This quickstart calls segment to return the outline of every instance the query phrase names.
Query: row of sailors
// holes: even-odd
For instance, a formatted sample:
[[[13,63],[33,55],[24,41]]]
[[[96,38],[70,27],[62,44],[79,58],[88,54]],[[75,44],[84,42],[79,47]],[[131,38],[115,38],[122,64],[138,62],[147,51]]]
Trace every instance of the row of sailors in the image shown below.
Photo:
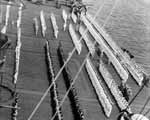
[[[123,81],[119,87],[120,91],[124,94],[123,95],[128,102],[131,95],[132,97],[132,92],[131,88],[125,83]],[[142,120],[149,120],[147,118],[141,115],[134,114],[130,115],[130,113],[127,117],[126,113],[122,114],[125,116],[121,116],[121,120],[128,120],[132,118],[132,120],[135,116],[135,118],[138,120],[137,117],[136,118],[135,115],[140,116],[139,118]],[[75,5],[74,5],[72,10],[76,15],[78,18],[78,20],[80,20],[81,10],[80,11],[81,8],[80,7],[76,7],[74,8]],[[123,50],[129,54],[132,59],[134,56],[130,54],[130,52],[124,49]],[[66,26],[65,23],[64,26]],[[64,12],[63,15],[64,17]],[[66,24],[66,21],[65,22]]]
[[[21,45],[20,39],[21,37],[21,28],[20,30],[21,20],[22,12],[23,4],[20,4],[19,11],[18,12],[17,27],[17,31],[18,29],[17,34],[17,45],[15,53],[16,51],[16,68],[14,76],[14,83],[16,83],[18,74],[19,64],[20,51]],[[1,33],[5,34],[7,29],[9,17],[10,15],[10,5],[7,5],[6,10],[6,14],[4,27],[2,28]],[[2,12],[1,14],[1,20],[2,18]],[[2,11],[2,6],[0,6],[1,8]],[[11,3],[11,1],[8,2]]]
[[[42,30],[42,36],[45,37],[47,28],[46,24],[45,15],[42,9],[40,13],[40,18]],[[56,19],[53,13],[52,13],[50,18],[51,18],[52,23],[55,37],[56,39],[58,35],[58,27],[56,23]],[[38,35],[39,27],[39,23],[37,18],[35,16],[33,19],[34,23],[33,22],[34,25],[34,29],[36,37]]]
[[[83,120],[84,118],[84,114],[80,104],[78,94],[75,86],[73,84],[72,87],[70,91],[69,98],[72,100],[70,101],[74,101],[70,104],[75,104],[73,108],[75,110],[73,110],[76,117],[75,116],[76,120],[78,117],[78,120]],[[66,72],[66,74],[64,74],[65,79],[67,83],[67,85],[66,83],[67,87],[68,89],[73,81],[72,76],[71,76],[68,68],[67,67],[64,69]],[[58,49],[59,53],[60,57],[59,55],[60,58],[58,59],[61,59],[60,62],[61,60],[60,64],[62,62],[63,65],[65,61],[65,59],[63,51],[61,42],[59,42],[59,48]]]
[[[42,10],[40,13],[40,17],[42,29],[42,33],[43,37],[45,37],[45,33],[47,28],[46,25],[44,12]],[[76,4],[73,4],[72,7],[73,11],[71,12],[74,12],[76,14],[78,19],[76,20],[80,21],[80,17],[79,17],[81,13],[83,6],[79,5],[81,6],[77,6]],[[58,33],[58,28],[57,24],[53,24],[56,23],[56,19],[52,19],[56,17],[53,14],[51,15],[53,27],[55,36],[57,39]],[[7,25],[8,25],[9,13],[10,9],[10,5],[8,5],[7,8],[6,16],[5,25],[2,30],[2,33],[6,33]],[[63,10],[62,13],[62,15],[64,22],[63,28],[65,32],[67,25],[67,20],[69,16],[67,14],[65,10]],[[21,17],[23,5],[22,3],[19,8],[18,17],[16,24],[17,22],[17,28],[19,28],[21,23]],[[35,18],[33,18],[34,23],[34,27],[35,33],[37,36],[39,29],[39,25],[38,20],[35,16]],[[14,23],[14,21],[12,21],[12,26]],[[2,10],[2,6],[0,6],[1,8]]]
[[[7,29],[9,16],[10,12],[10,5],[7,5],[6,9],[6,13],[4,26],[2,30],[0,31],[5,34]],[[11,4],[11,1],[9,1],[9,4]],[[1,5],[1,7],[2,7],[2,6]],[[1,9],[2,11],[2,8]],[[1,14],[2,14],[2,13],[1,12]],[[1,15],[1,17],[2,17],[2,16]]]
[[[6,12],[5,19],[4,27],[2,28],[1,32],[5,34],[7,30],[10,13],[11,2],[12,3],[11,1],[7,2],[9,3],[6,8]],[[17,27],[20,27],[21,21],[22,7],[23,9],[24,5],[21,1],[19,8],[18,15],[17,23]],[[1,4],[0,6],[0,23],[4,22],[3,21],[3,9]]]
[[[21,23],[22,13],[22,9],[23,5],[20,5],[18,13],[17,26],[17,43],[15,51],[16,55],[15,53],[16,57],[15,55],[16,59],[15,70],[14,77],[14,81],[13,81],[15,85],[17,83],[19,70],[19,66],[20,56],[21,42]]]
[[[19,68],[19,64],[20,56],[21,42],[21,26],[20,28],[21,22],[22,12],[23,4],[21,4],[19,8],[18,14],[17,25],[17,44],[15,52],[16,54],[16,63],[14,77],[14,81],[13,81],[15,85],[17,83]],[[12,108],[12,120],[17,120],[18,112],[18,98],[19,100],[18,94],[16,94],[15,101],[12,105],[14,108]]]
[[[54,82],[53,85],[52,90],[51,91],[54,96],[53,97],[54,103],[55,101],[54,108],[55,110],[56,108],[58,119],[58,120],[62,120],[63,118],[62,112],[60,107],[59,104],[60,101],[59,100],[57,88],[57,85],[55,81],[54,80],[54,76],[55,78],[53,67],[51,58],[49,50],[49,44],[50,43],[46,42],[46,49],[47,57],[49,73],[51,77],[51,81],[52,80],[51,82]]]
[[[12,119],[10,120],[17,120],[18,112],[18,99],[19,99],[17,94],[14,102],[12,105],[14,108],[12,108]]]
[[[72,5],[71,6],[71,12],[74,12],[78,19],[79,22],[80,20],[80,16],[83,11],[86,15],[86,13],[87,9],[85,5],[83,4],[81,3],[83,2],[78,1],[74,1]],[[5,25],[5,29],[1,30],[5,33],[6,32],[6,28],[8,24],[8,22],[10,11],[10,5],[7,5],[6,16]],[[64,26],[64,31],[66,27],[67,14],[63,11]],[[21,13],[23,7],[25,6],[23,2],[21,1],[19,9],[19,17]],[[0,21],[3,21],[1,20],[2,18],[2,6],[0,6],[0,12],[1,10],[0,17]],[[43,16],[45,15],[40,15],[42,24],[44,23],[44,19]],[[36,29],[38,32],[37,22],[37,21],[38,20],[34,19],[36,27]],[[19,27],[21,20],[18,19],[17,22],[17,27]],[[41,25],[44,27],[42,28],[46,27],[46,25]],[[44,14],[42,12],[41,10],[41,14]],[[10,3],[11,5],[11,0]],[[37,35],[37,31],[36,33]]]
[[[126,100],[129,101],[129,98],[132,94],[131,89],[124,83],[122,83],[119,87],[119,88],[122,92]],[[37,30],[36,29],[36,34],[37,36],[37,32],[38,28],[39,28],[37,24],[38,24],[38,22],[36,18],[34,18],[35,23],[35,27]],[[67,17],[65,12],[63,9],[63,15],[64,23],[66,24]],[[123,49],[125,51],[129,53],[128,51]],[[131,57],[132,58],[133,58],[132,54]],[[65,29],[64,28],[64,30],[65,30]]]
[[[135,96],[130,102],[127,106],[126,108],[125,106],[124,110],[123,108],[117,119],[118,120],[150,120],[148,118],[144,116],[145,114],[144,115],[140,114],[138,114],[132,113],[129,109],[128,111],[129,106],[134,99],[135,98],[136,98],[136,96],[137,96],[139,92],[135,95]],[[126,100],[128,103],[129,101],[130,96],[132,96],[132,92],[131,88],[127,85],[125,81],[122,81],[121,85],[118,87],[123,95],[123,96]],[[143,85],[144,85],[148,84],[146,83],[149,82],[148,78],[145,76],[144,78]],[[112,86],[113,88],[115,87],[113,86]]]
[[[134,97],[130,102],[128,105],[128,107],[127,106],[125,110],[124,108],[121,112],[120,115],[119,115],[117,120],[150,120],[148,118],[141,114],[136,114],[129,111],[127,109],[129,106],[134,99],[138,94],[143,89],[139,89],[141,90],[137,92],[137,93]],[[123,96],[126,100],[128,102],[129,102],[131,95],[132,97],[132,92],[131,88],[127,85],[125,81],[121,81],[123,82],[118,87],[121,92]],[[146,87],[149,83],[149,79],[146,75],[142,75],[144,76],[143,85],[144,87],[146,84]]]

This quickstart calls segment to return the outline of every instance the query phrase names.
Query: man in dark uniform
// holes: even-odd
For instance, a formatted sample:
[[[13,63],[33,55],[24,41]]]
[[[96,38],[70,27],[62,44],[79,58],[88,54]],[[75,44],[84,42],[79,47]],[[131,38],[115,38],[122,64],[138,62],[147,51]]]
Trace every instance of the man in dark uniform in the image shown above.
[[[122,81],[121,85],[119,87],[120,91],[122,92],[123,96],[126,100],[128,102],[131,95],[132,95],[132,91],[130,87],[127,85],[125,81]]]

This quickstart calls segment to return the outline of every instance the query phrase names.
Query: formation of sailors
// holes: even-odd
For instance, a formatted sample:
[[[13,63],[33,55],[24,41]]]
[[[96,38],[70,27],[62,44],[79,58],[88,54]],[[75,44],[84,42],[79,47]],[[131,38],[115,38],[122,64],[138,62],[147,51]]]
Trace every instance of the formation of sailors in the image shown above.
[[[8,42],[10,41],[7,36],[6,34],[5,36],[7,28],[10,14],[10,7],[11,1],[9,1],[7,6],[6,9],[6,13],[4,26],[2,30],[1,29],[0,37],[1,43],[7,41],[5,42],[9,41]],[[15,99],[13,103],[12,103],[12,107],[10,106],[9,108],[13,109],[12,110],[11,116],[11,120],[17,120],[18,110],[18,96],[19,95],[15,96]],[[18,27],[20,31],[21,17],[22,7],[24,6],[23,3],[21,3],[19,8],[18,17],[17,22],[16,20],[17,25],[17,29]],[[16,48],[16,51],[15,51],[17,55],[18,55],[18,45]],[[3,62],[4,64],[6,57],[6,56],[4,56],[4,59],[0,62]],[[17,41],[17,45],[19,42],[19,47],[20,45],[20,41]],[[16,61],[18,61],[18,56],[16,57]],[[14,79],[16,76],[16,74],[14,74]],[[18,65],[18,63],[15,64]],[[10,44],[9,42],[9,44],[8,47]],[[2,48],[1,51],[2,53]],[[3,106],[6,107],[8,106]],[[18,39],[20,39],[19,37]],[[19,35],[20,37],[20,34]]]
[[[77,1],[73,3],[71,7],[71,12],[74,12],[77,17],[77,21],[79,22],[76,22],[80,24],[81,20],[80,22],[81,13],[85,12],[83,13],[86,15],[87,10],[85,4],[84,6],[81,2],[77,2]],[[123,81],[119,87],[120,90],[123,94],[124,97],[128,102],[131,95],[132,97],[132,91],[130,87]],[[130,113],[129,112],[124,110],[120,116],[119,120],[129,120],[136,114]],[[38,22],[37,18],[32,19],[34,20],[35,28],[35,33],[37,36],[39,28],[38,23]],[[13,120],[16,120],[16,116],[18,115],[17,109],[14,108],[13,111],[13,115],[12,113]],[[130,57],[130,58],[134,58],[134,56],[127,50],[123,48],[122,49],[123,51],[128,53]],[[16,98],[15,100],[15,104],[14,102],[13,106],[17,107],[18,103],[18,98]],[[44,37],[45,36],[45,32],[43,32]],[[147,79],[146,76],[145,79]],[[141,120],[143,120],[142,118]]]

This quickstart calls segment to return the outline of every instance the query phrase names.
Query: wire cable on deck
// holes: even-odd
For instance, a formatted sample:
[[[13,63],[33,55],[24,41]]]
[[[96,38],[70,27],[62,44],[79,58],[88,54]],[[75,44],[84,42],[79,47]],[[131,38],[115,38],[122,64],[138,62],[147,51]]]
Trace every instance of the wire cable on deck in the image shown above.
[[[69,57],[68,55],[68,58],[57,74],[54,80],[51,84],[47,89],[36,106],[30,115],[27,120],[31,120],[33,116],[43,101],[47,95],[50,89],[54,83],[58,78],[61,73],[71,58],[76,49],[75,46],[71,53]],[[90,53],[89,51],[81,66],[79,69],[78,73],[76,75],[74,80],[72,81],[74,81],[71,85],[71,86],[73,85],[75,81],[78,76],[78,75],[82,69],[84,65],[86,60],[90,54]],[[112,13],[115,8],[116,4],[118,0],[116,0],[115,3],[112,8],[110,13],[107,17],[102,27],[104,27],[108,21]],[[105,0],[102,5],[98,10],[94,16],[92,22],[93,22],[101,10],[105,4]],[[70,87],[66,93],[65,97],[66,95],[67,97],[67,93],[69,93],[69,92],[72,87]],[[87,33],[88,32],[88,28],[86,28],[85,33],[84,31],[83,35]],[[79,41],[81,42],[83,37],[81,37]],[[94,43],[95,46],[96,42],[96,40]],[[65,100],[66,97],[62,98]],[[56,113],[54,115],[58,114],[57,113],[57,110]],[[54,117],[53,115],[52,119]],[[63,102],[62,103],[63,105]]]

